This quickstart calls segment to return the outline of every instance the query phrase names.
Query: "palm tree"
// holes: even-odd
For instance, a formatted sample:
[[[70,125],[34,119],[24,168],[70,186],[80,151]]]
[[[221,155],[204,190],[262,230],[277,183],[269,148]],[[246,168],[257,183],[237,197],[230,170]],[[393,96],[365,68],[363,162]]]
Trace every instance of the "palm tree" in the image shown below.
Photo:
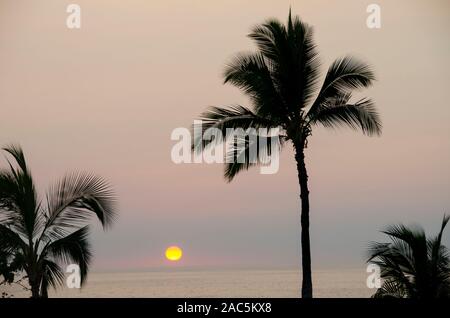
[[[228,128],[241,128],[245,130],[251,128],[279,128],[281,132],[279,147],[290,141],[294,148],[300,188],[301,210],[301,237],[303,278],[302,283],[302,297],[313,297],[312,284],[309,225],[309,201],[308,178],[305,162],[305,151],[314,126],[319,125],[332,128],[344,126],[359,130],[368,135],[379,135],[381,131],[381,123],[373,103],[369,98],[351,102],[352,90],[369,87],[374,80],[374,74],[368,65],[350,56],[340,58],[331,64],[321,87],[318,91],[319,65],[312,28],[297,17],[292,18],[290,11],[286,26],[273,19],[253,28],[249,36],[255,42],[258,49],[256,53],[240,53],[226,67],[224,74],[224,81],[237,87],[250,97],[252,108],[242,106],[222,107],[212,107],[199,116],[202,121],[201,131],[205,132],[210,126],[219,129],[225,134]],[[225,177],[229,182],[242,170],[259,163],[247,156],[240,162],[227,162],[225,168]],[[194,152],[200,152],[213,144],[218,145],[213,141],[206,141],[195,135],[193,148]],[[263,143],[258,146],[260,153],[270,153],[270,143]],[[236,149],[231,147],[233,153],[225,155],[235,157]],[[247,151],[250,145],[247,141],[242,151]],[[313,101],[315,92],[317,96]]]
[[[378,265],[381,271],[382,285],[373,296],[377,297],[414,298],[418,299],[435,298],[450,298],[450,255],[448,249],[441,244],[443,231],[449,220],[450,216],[444,216],[439,234],[435,238],[427,239],[423,228],[409,228],[403,225],[391,226],[382,233],[388,235],[391,241],[390,243],[373,243],[369,250],[370,256],[369,262]]]
[[[93,216],[97,216],[104,228],[110,226],[114,220],[115,212],[115,200],[110,187],[103,179],[90,174],[77,173],[68,175],[50,188],[44,201],[39,199],[36,191],[35,184],[27,165],[24,154],[21,148],[17,146],[10,146],[2,149],[14,159],[15,163],[8,160],[9,168],[0,170],[0,253],[14,265],[14,270],[20,270],[25,272],[33,298],[42,297],[48,297],[48,288],[51,286],[55,288],[63,283],[64,275],[61,264],[73,263],[79,265],[80,269],[81,283],[85,283],[91,259],[91,250],[88,238],[89,228],[87,224]]]

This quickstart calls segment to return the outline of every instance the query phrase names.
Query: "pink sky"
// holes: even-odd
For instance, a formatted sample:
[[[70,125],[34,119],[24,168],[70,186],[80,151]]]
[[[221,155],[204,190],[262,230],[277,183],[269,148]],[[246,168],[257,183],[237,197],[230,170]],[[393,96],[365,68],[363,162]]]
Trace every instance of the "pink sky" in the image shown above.
[[[298,184],[292,152],[288,146],[283,153],[279,174],[260,175],[257,169],[241,174],[229,185],[223,180],[221,165],[174,165],[170,159],[172,129],[189,125],[209,105],[248,104],[247,99],[235,88],[222,85],[221,72],[226,62],[238,51],[255,49],[246,35],[252,26],[272,16],[285,21],[289,9],[314,26],[324,71],[334,59],[350,52],[373,65],[378,78],[374,87],[364,93],[375,100],[383,120],[384,130],[381,138],[369,138],[349,130],[331,131],[319,128],[314,132],[307,154],[311,193],[312,250],[314,267],[363,266],[365,247],[369,241],[382,238],[376,231],[393,222],[417,222],[436,232],[443,213],[449,209],[450,171],[450,109],[447,96],[449,84],[449,1],[376,1],[382,8],[382,28],[374,31],[366,27],[366,7],[373,1],[195,1],[43,0],[39,1],[1,0],[0,8],[0,145],[19,142],[23,146],[41,190],[65,172],[78,169],[96,172],[113,182],[119,196],[120,218],[111,232],[94,232],[95,268],[106,269],[166,266],[163,257],[165,247],[176,243],[185,249],[184,266],[296,266],[299,262],[299,213]],[[70,30],[65,27],[66,5],[77,2],[82,8],[82,29]]]

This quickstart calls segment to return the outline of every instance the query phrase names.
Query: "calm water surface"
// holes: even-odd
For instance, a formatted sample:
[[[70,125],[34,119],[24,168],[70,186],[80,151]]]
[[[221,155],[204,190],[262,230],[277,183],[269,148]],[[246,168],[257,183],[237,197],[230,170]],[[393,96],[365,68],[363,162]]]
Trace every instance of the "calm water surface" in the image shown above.
[[[50,290],[50,297],[220,297],[298,297],[299,293],[300,279],[300,271],[288,270],[225,270],[221,271],[171,271],[95,273],[91,273],[85,286],[80,290],[61,287],[56,293]],[[367,274],[363,268],[356,270],[316,270],[313,277],[315,297],[369,297],[375,291],[366,287]],[[0,290],[12,293],[16,297],[27,297],[29,294],[16,287],[7,289],[1,285]]]

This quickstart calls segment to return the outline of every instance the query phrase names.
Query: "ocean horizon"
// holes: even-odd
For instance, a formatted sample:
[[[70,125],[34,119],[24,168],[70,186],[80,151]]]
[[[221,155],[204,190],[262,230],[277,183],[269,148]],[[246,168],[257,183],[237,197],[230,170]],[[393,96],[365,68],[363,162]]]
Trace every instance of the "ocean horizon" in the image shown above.
[[[164,297],[175,298],[299,298],[300,292],[301,271],[282,269],[276,270],[251,270],[245,269],[209,270],[201,270],[193,269],[187,270],[175,269],[173,270],[156,270],[127,272],[123,271],[93,272],[89,274],[86,284],[80,289],[70,289],[66,286],[49,290],[49,297],[66,298],[140,298],[160,298]],[[340,269],[338,270],[317,270],[313,272],[314,297],[321,298],[368,298],[376,291],[366,287],[367,274],[364,269]],[[0,286],[1,291],[5,291],[17,298],[30,297],[30,293],[17,286]]]

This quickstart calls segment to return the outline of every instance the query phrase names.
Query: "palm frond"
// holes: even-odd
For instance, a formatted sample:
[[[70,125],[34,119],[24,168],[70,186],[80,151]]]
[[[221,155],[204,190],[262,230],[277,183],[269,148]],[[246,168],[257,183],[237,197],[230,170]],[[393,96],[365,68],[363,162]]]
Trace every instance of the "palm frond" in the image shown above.
[[[226,156],[225,170],[224,174],[225,178],[230,183],[240,171],[247,170],[253,166],[258,166],[268,161],[275,152],[279,153],[284,144],[283,139],[278,136],[265,136],[259,135],[255,132],[249,132],[249,134],[243,138],[236,138],[230,141],[230,146]],[[272,149],[272,144],[275,144],[276,149]]]
[[[408,296],[406,289],[405,291],[402,285],[393,280],[388,280],[383,282],[381,288],[377,289],[376,293],[371,297],[376,298],[404,298]]]
[[[108,228],[115,219],[115,196],[110,185],[102,178],[91,174],[81,173],[75,173],[68,175],[51,187],[47,195],[47,219],[43,232],[43,236],[52,239],[56,239],[68,233],[66,232],[84,225],[94,216],[98,218],[104,228]]]
[[[25,232],[28,237],[32,238],[38,228],[39,223],[38,216],[39,205],[36,191],[32,176],[27,167],[26,160],[21,148],[18,146],[10,146],[2,149],[12,156],[15,161],[16,165],[7,159],[10,170],[6,171],[4,170],[0,172],[0,206],[4,212],[3,215],[8,214],[7,218],[12,220],[19,230]]]
[[[88,240],[89,226],[86,226],[65,237],[56,240],[46,246],[42,253],[43,258],[50,256],[61,262],[66,264],[75,263],[79,265],[80,267],[81,282],[83,283],[86,279],[92,255],[90,245]]]
[[[437,236],[433,238],[428,240],[428,250],[430,261],[430,275],[434,282],[441,286],[436,286],[439,290],[437,294],[441,296],[448,295],[445,297],[450,297],[450,254],[447,248],[442,245],[442,238],[443,232],[450,218],[448,215],[444,215],[440,230]]]
[[[25,251],[25,250],[27,246],[26,244],[19,235],[8,227],[0,224],[0,250],[9,253],[16,253],[20,251]]]
[[[20,212],[20,208],[19,197],[21,195],[20,186],[17,184],[15,176],[11,171],[0,171],[0,208],[1,212],[0,217],[0,224],[9,224],[13,223],[22,225],[22,228],[25,230],[23,222],[23,216]]]
[[[51,287],[55,289],[59,286],[63,284],[65,276],[60,266],[52,261],[47,259],[43,259],[41,264],[42,268],[42,276],[41,289],[41,293],[47,293],[48,288]]]
[[[238,54],[232,61],[227,64],[224,73],[224,82],[229,83],[243,90],[251,99],[255,108],[255,113],[260,116],[282,120],[286,120],[286,106],[280,96],[280,94],[272,78],[270,63],[266,61],[262,54]]]
[[[15,160],[17,164],[22,172],[27,172],[28,170],[25,157],[23,151],[20,146],[16,145],[10,145],[3,148],[2,149],[6,152],[10,154]]]
[[[356,130],[359,129],[365,134],[370,135],[380,135],[382,127],[380,118],[373,103],[370,99],[363,99],[353,104],[341,104],[343,100],[349,98],[348,93],[340,96],[334,100],[328,100],[326,105],[323,105],[318,112],[309,115],[314,116],[310,118],[311,125],[321,123],[324,127],[337,128],[342,126],[346,126]]]
[[[430,254],[431,259],[435,261],[439,258],[439,254],[445,252],[440,250],[442,246],[442,244],[441,246],[443,232],[450,219],[450,215],[444,215],[440,230],[438,234],[434,239],[430,240],[430,244],[431,256]]]
[[[319,57],[313,37],[314,33],[313,28],[309,25],[301,21],[297,15],[292,19],[291,12],[289,14],[287,31],[289,42],[293,45],[294,63],[297,67],[297,72],[301,74],[298,84],[294,84],[292,88],[293,90],[297,89],[300,93],[298,97],[299,107],[302,108],[306,107],[309,103],[310,99],[314,96],[317,86],[320,73],[320,64]]]
[[[228,132],[227,129],[241,129],[246,130],[249,128],[253,128],[257,129],[262,128],[269,128],[277,126],[276,122],[270,120],[259,116],[254,113],[249,109],[239,105],[226,108],[212,107],[202,114],[200,116],[199,120],[201,120],[201,127],[195,126],[193,127],[194,135],[193,133],[194,139],[192,149],[197,153],[201,152],[204,148],[217,145],[217,140],[203,140],[204,132],[211,128],[215,128],[219,130],[224,137],[226,137]],[[225,142],[225,139],[220,141]]]
[[[334,61],[328,70],[326,77],[317,97],[309,111],[311,117],[315,117],[315,115],[323,104],[325,104],[328,100],[344,94],[351,93],[352,90],[369,87],[375,79],[374,74],[369,65],[351,56],[347,56]]]
[[[268,59],[274,61],[280,60],[282,56],[288,54],[287,39],[287,32],[285,27],[282,23],[275,19],[268,19],[264,24],[258,25],[253,28],[251,32],[248,36],[255,41],[259,51]]]
[[[315,45],[313,41],[313,32],[312,27],[303,22],[297,17],[292,18],[290,13],[286,27],[277,20],[269,20],[261,25],[255,26],[249,36],[255,41],[258,48],[262,55],[271,62],[272,70],[272,78],[281,96],[291,115],[296,113],[307,105],[315,90],[319,73],[319,63]]]

